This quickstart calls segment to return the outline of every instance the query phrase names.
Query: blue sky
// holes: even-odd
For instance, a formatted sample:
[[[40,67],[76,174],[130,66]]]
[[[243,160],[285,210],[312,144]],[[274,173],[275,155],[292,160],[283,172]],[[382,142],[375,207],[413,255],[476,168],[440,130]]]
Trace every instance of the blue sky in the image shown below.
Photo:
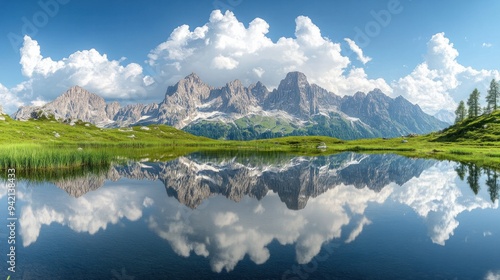
[[[0,5],[0,64],[0,95],[3,107],[10,112],[20,105],[40,104],[55,98],[71,85],[76,83],[110,100],[126,102],[157,102],[162,100],[166,87],[191,72],[196,72],[208,83],[218,86],[237,78],[248,84],[261,80],[272,89],[288,70],[303,71],[310,80],[340,95],[353,94],[357,91],[368,91],[377,87],[392,96],[402,95],[429,113],[434,113],[441,109],[451,110],[477,86],[484,94],[491,78],[499,78],[500,39],[497,31],[500,2],[494,0],[476,1],[417,1],[413,0],[347,1],[308,1],[298,0],[276,1],[243,0],[187,1],[122,1],[29,0],[25,1],[3,1]],[[183,25],[190,26],[179,33],[184,39],[173,36],[174,30]],[[359,55],[351,49],[349,40],[362,51]],[[193,32],[198,26],[201,33],[200,37]],[[243,29],[233,28],[237,24],[243,24]],[[255,29],[249,28],[253,20]]]

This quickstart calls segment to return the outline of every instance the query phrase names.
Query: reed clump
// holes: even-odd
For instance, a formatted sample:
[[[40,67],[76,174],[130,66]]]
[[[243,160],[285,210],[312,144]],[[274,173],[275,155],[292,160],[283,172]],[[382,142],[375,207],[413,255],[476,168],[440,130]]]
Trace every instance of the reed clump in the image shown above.
[[[21,145],[13,145],[5,146],[0,148],[0,169],[11,169],[11,168],[23,170],[46,169],[51,169],[55,168],[60,169],[76,167],[108,165],[113,161],[113,155],[108,152],[104,149],[84,149],[76,147],[43,147],[39,145],[27,144]]]

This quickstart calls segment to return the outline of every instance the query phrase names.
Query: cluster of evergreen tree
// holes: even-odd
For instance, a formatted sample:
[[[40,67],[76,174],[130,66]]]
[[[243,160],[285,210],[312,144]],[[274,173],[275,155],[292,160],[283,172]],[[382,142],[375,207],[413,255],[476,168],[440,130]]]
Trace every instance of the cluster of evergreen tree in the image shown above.
[[[455,112],[456,116],[455,123],[461,122],[467,118],[472,118],[480,116],[482,114],[489,114],[494,111],[498,109],[499,104],[500,100],[500,84],[494,79],[490,82],[490,87],[487,93],[486,100],[487,104],[485,108],[481,108],[480,101],[480,93],[477,88],[471,93],[467,101],[467,108],[465,105],[464,101],[460,101],[460,102]]]

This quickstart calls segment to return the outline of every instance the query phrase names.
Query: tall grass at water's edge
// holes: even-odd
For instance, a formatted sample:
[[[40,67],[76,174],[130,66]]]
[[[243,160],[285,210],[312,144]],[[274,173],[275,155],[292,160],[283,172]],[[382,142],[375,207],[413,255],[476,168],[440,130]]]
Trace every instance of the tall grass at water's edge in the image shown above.
[[[13,168],[21,170],[35,170],[87,168],[91,168],[101,166],[108,166],[112,163],[121,162],[127,160],[142,160],[146,159],[156,161],[158,160],[167,161],[198,150],[197,147],[158,145],[139,143],[134,143],[134,145],[116,144],[101,145],[93,143],[94,144],[64,145],[12,144],[0,146],[0,170]]]
[[[108,165],[112,162],[113,158],[112,154],[103,149],[79,149],[76,147],[45,147],[38,145],[26,144],[24,145],[12,145],[0,147],[0,169],[23,169],[28,170],[57,168],[57,169],[77,167],[87,166]]]
[[[345,141],[329,137],[313,136],[306,137],[288,137],[272,139],[248,141],[220,141],[203,139],[199,141],[189,140],[182,140],[154,142],[114,143],[107,142],[62,144],[58,143],[43,144],[30,143],[8,144],[0,145],[0,170],[12,168],[28,170],[68,169],[107,166],[114,162],[126,160],[151,161],[166,161],[195,152],[212,152],[218,157],[225,153],[234,154],[263,153],[284,153],[303,156],[316,156],[349,151],[365,153],[392,153],[410,157],[427,158],[465,162],[472,162],[500,170],[500,148],[496,142],[477,143],[473,142],[435,142],[431,136],[423,136],[412,138],[403,143],[400,138],[388,139],[363,139],[351,141]],[[319,143],[325,143],[328,149],[322,150],[316,148]]]

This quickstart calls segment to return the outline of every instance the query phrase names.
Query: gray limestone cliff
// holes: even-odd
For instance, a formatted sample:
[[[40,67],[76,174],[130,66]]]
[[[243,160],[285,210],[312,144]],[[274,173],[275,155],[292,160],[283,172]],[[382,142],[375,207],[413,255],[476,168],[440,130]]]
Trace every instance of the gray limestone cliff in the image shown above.
[[[290,72],[272,92],[260,82],[246,87],[238,79],[216,88],[205,83],[194,72],[167,89],[162,102],[149,104],[133,104],[122,106],[117,102],[108,103],[101,97],[77,86],[71,88],[53,101],[40,107],[32,106],[21,107],[13,116],[17,119],[27,119],[53,115],[57,120],[80,120],[93,123],[99,126],[120,127],[136,125],[165,124],[202,136],[244,140],[292,135],[323,135],[346,139],[377,137],[392,137],[413,133],[422,134],[446,128],[447,124],[423,112],[418,105],[412,104],[402,97],[391,98],[377,89],[367,94],[359,92],[351,96],[341,97],[314,84],[310,84],[304,74],[299,72]]]
[[[84,89],[78,86],[74,86],[53,101],[41,106],[31,106],[21,107],[14,115],[14,119],[24,119],[37,118],[43,115],[48,116],[53,115],[56,119],[69,120],[80,120],[93,123],[97,125],[103,126],[112,122],[110,116],[116,109],[117,104],[108,105],[103,98]]]

